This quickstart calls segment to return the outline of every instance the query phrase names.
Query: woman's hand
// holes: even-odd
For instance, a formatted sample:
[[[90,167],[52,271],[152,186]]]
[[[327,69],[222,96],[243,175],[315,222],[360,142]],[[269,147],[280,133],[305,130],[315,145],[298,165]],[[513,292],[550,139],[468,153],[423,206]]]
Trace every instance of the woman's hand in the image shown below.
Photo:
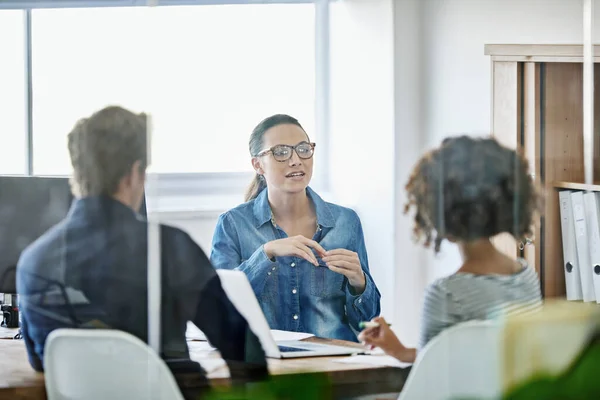
[[[415,349],[407,348],[403,345],[391,329],[383,317],[378,317],[371,320],[380,326],[372,328],[367,328],[360,333],[358,337],[361,342],[367,345],[370,350],[376,347],[381,348],[385,353],[394,357],[403,362],[411,363],[415,361],[416,355]]]
[[[326,252],[322,258],[330,270],[341,274],[347,277],[349,283],[359,295],[364,291],[366,284],[365,276],[361,266],[359,258],[357,253],[344,249],[337,249]]]
[[[300,257],[308,261],[318,267],[318,261],[311,249],[314,249],[321,257],[327,252],[318,243],[301,235],[296,236],[272,241],[266,243],[263,248],[267,256],[271,259],[278,256],[293,256]]]

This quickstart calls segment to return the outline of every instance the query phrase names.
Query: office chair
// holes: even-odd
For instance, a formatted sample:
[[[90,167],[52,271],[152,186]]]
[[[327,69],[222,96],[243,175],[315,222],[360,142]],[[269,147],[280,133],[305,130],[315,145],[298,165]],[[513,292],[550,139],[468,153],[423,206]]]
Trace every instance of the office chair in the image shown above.
[[[117,330],[93,329],[58,329],[51,332],[46,341],[44,351],[45,384],[48,400],[70,400],[77,399],[96,400],[117,399],[140,400],[168,399],[179,400],[184,399],[173,376],[163,360],[146,344],[131,334]]]
[[[494,399],[499,398],[501,391],[500,367],[501,333],[500,325],[491,321],[470,321],[456,325],[445,330],[435,337],[419,352],[400,395],[397,400],[421,399],[442,400],[467,398],[480,399]]]

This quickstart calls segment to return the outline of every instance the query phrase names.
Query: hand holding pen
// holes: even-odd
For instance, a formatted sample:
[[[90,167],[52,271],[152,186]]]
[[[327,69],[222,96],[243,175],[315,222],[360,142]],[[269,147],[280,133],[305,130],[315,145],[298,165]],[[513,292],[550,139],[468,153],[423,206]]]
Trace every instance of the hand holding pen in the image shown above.
[[[377,322],[369,321],[363,321],[359,323],[359,328],[361,329],[372,328],[376,328],[380,326],[381,325]],[[386,324],[389,326],[391,326],[390,322]]]
[[[390,324],[386,322],[383,317],[376,317],[372,321],[360,323],[364,326],[364,330],[359,335],[359,339],[370,351],[377,347],[381,348],[385,353],[394,357],[403,362],[414,362],[415,354],[414,349],[409,349],[404,346],[390,328]]]

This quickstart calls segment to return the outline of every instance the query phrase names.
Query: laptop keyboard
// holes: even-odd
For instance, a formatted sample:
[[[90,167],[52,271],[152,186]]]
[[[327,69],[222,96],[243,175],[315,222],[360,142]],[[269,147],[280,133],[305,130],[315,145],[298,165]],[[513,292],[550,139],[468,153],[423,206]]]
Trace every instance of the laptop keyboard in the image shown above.
[[[295,352],[304,351],[308,351],[307,349],[291,347],[283,346],[279,345],[279,350],[282,352]]]

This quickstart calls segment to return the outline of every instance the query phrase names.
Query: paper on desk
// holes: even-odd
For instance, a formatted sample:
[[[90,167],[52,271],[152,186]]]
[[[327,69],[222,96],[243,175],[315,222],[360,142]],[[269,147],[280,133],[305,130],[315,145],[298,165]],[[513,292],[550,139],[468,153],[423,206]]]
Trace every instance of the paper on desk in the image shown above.
[[[220,358],[202,358],[197,360],[205,371],[207,372],[205,373],[210,373],[219,369],[222,367],[226,366],[226,363],[224,359]]]
[[[313,334],[307,333],[287,331],[277,330],[271,330],[272,336],[275,342],[288,341],[302,340],[314,336]]]
[[[288,341],[300,340],[315,336],[312,334],[299,332],[295,332],[278,330],[271,330],[272,336],[275,342]],[[186,338],[188,340],[203,341],[207,341],[205,334],[191,322],[187,321]]]
[[[364,354],[369,355],[386,355],[386,354],[381,348],[377,347],[373,348],[375,349],[370,350],[366,350],[365,349]]]
[[[195,350],[193,351],[207,352],[215,350],[216,348],[209,343],[211,342],[205,341],[197,341],[196,343],[190,344],[189,343],[189,348]]]
[[[393,357],[385,355],[355,355],[357,356],[346,357],[339,359],[335,359],[331,361],[342,363],[355,364],[366,364],[380,366],[387,366],[401,368],[405,368],[410,366],[413,364],[409,363],[402,362]]]
[[[188,320],[187,324],[186,333],[186,339],[189,340],[207,341],[207,339],[204,333],[194,324]]]

